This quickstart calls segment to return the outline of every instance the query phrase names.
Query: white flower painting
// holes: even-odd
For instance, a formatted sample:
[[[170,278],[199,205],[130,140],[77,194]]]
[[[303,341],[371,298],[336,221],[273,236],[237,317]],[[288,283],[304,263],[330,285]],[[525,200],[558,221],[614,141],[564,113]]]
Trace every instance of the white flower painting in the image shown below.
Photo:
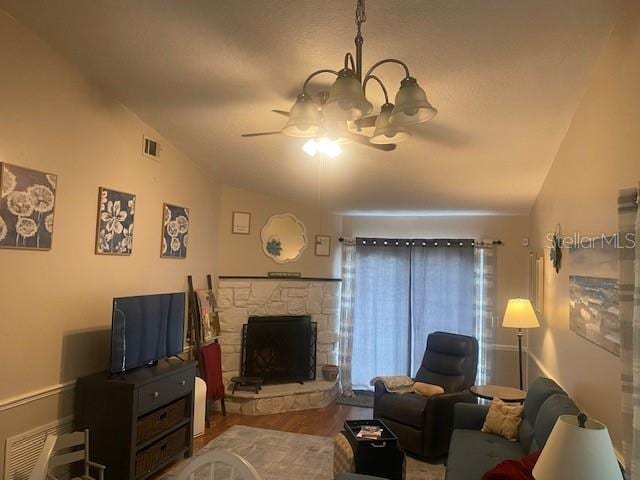
[[[95,253],[106,255],[131,255],[133,246],[133,236],[136,195],[117,191],[101,187],[99,191],[99,201]]]
[[[164,204],[163,209],[163,221],[161,251],[161,258],[175,258],[182,259],[186,258],[189,226],[189,209],[168,204]]]
[[[57,176],[5,163],[0,163],[0,247],[5,248],[47,250],[51,249],[54,226],[54,213],[57,182]]]

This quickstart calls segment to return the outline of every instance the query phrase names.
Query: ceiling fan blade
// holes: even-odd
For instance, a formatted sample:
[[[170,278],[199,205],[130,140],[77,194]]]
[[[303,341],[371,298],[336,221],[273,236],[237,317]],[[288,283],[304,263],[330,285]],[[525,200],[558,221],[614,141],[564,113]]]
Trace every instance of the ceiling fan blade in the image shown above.
[[[281,134],[283,132],[279,131],[272,131],[268,132],[261,132],[251,133],[241,134],[242,137],[253,137],[264,136]]]
[[[288,117],[290,116],[289,112],[281,110],[273,109],[272,112]]]
[[[353,121],[354,126],[358,129],[365,128],[375,127],[376,121],[378,117],[377,115],[367,117],[363,118]]]
[[[370,143],[368,137],[351,132],[345,132],[341,134],[357,143],[379,150],[384,151],[392,151],[396,149],[397,145],[395,144],[374,144]]]

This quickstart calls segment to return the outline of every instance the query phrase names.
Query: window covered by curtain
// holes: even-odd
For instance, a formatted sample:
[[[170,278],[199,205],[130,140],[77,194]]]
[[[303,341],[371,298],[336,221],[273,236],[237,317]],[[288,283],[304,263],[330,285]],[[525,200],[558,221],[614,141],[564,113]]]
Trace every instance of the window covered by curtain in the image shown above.
[[[340,370],[339,381],[340,392],[344,395],[349,397],[353,396],[351,367],[352,363],[353,337],[354,290],[355,284],[355,260],[356,256],[355,239],[344,239],[342,247],[342,279],[340,317],[339,356],[339,366]]]
[[[619,222],[619,296],[621,340],[622,386],[622,411],[624,429],[623,450],[628,480],[640,480],[640,312],[640,211],[638,204],[639,188],[621,191],[618,202]]]
[[[469,241],[464,246],[449,247],[445,246],[431,247],[416,246],[412,249],[411,272],[411,375],[415,374],[422,361],[426,346],[427,336],[434,331],[442,331],[475,336],[474,305],[474,249]]]
[[[479,343],[479,354],[477,384],[490,384],[494,382],[495,346],[497,324],[495,315],[496,295],[496,270],[497,272],[495,249],[492,242],[476,242],[474,252],[474,335]]]
[[[385,247],[359,242],[356,246],[354,304],[352,367],[352,384],[354,389],[370,389],[369,382],[375,376],[386,375],[409,374],[409,357],[410,353],[409,330],[410,286],[410,266],[411,252],[409,247]]]
[[[352,343],[351,378],[354,389],[369,389],[370,379],[382,375],[414,375],[422,361],[428,335],[435,331],[444,331],[477,337],[480,345],[479,381],[488,382],[493,363],[495,336],[494,306],[495,287],[495,257],[493,243],[483,244],[471,240],[409,241],[360,239],[356,242],[354,278],[352,336],[346,340]]]

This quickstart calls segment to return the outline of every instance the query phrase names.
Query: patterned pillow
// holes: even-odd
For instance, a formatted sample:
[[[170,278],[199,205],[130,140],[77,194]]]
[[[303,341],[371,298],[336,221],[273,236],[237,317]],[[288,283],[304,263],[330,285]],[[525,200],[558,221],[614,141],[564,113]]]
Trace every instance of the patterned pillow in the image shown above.
[[[499,399],[494,399],[491,404],[482,429],[483,432],[497,434],[511,441],[518,441],[518,436],[519,426],[522,420],[523,407],[520,405],[514,405],[508,404]]]
[[[351,445],[346,437],[343,433],[339,433],[335,438],[334,447],[334,477],[342,473],[348,473],[355,472],[355,465],[354,454]]]

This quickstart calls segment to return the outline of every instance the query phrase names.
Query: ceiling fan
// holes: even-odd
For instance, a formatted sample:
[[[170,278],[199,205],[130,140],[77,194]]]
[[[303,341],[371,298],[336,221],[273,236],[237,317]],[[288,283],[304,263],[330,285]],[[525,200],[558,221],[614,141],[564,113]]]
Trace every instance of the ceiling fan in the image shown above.
[[[302,90],[290,111],[271,110],[276,113],[289,118],[282,130],[242,134],[244,138],[283,134],[293,137],[309,138],[302,149],[312,156],[319,152],[334,156],[340,153],[340,144],[355,143],[383,151],[394,151],[397,143],[409,139],[412,135],[408,127],[431,120],[438,111],[430,104],[424,91],[410,74],[409,69],[402,61],[392,58],[377,61],[363,76],[362,59],[363,38],[361,28],[366,19],[364,0],[357,0],[356,15],[357,34],[355,38],[356,58],[349,51],[344,58],[344,68],[339,71],[328,69],[317,70],[306,78]],[[395,98],[395,105],[389,102],[388,92],[381,79],[372,73],[377,67],[392,62],[403,67],[405,74]],[[371,115],[374,106],[366,97],[366,86],[371,79],[379,85],[384,95],[385,101],[377,115]],[[313,95],[307,90],[310,80],[321,74],[331,74],[337,77],[330,89]],[[373,129],[371,136],[364,132]]]

